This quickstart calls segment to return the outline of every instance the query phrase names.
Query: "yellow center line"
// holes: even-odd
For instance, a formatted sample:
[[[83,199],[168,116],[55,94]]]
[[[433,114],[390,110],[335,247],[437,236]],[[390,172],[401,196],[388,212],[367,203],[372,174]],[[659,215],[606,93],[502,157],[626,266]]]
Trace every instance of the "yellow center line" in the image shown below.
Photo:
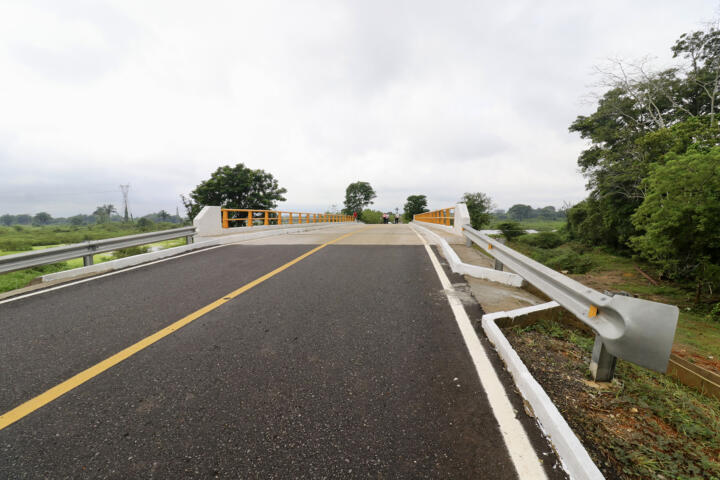
[[[66,380],[0,416],[0,431],[12,424],[114,366],[133,355],[217,308],[231,300],[315,253],[327,246],[342,240],[371,227],[367,227],[343,235],[325,243],[313,249],[268,273],[223,296],[223,297],[207,305],[151,335],[126,348],[106,359]]]

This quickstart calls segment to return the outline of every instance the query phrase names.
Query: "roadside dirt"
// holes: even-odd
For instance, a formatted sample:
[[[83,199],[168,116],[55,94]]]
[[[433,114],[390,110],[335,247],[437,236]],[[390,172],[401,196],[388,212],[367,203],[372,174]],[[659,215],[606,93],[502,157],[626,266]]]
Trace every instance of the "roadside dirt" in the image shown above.
[[[534,377],[542,386],[588,451],[593,460],[608,480],[656,478],[662,479],[687,478],[717,478],[720,473],[720,453],[715,442],[690,442],[688,436],[662,412],[655,407],[653,402],[671,402],[664,393],[643,390],[647,385],[626,374],[611,383],[596,383],[591,381],[588,372],[589,352],[573,342],[540,331],[508,329],[504,333]],[[714,427],[710,427],[710,436],[714,436]]]

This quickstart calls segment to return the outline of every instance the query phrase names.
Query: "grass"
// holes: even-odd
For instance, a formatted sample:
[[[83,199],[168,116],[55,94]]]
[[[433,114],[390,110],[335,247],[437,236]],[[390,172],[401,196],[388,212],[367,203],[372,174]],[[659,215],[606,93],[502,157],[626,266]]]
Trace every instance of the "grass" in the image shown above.
[[[143,232],[138,227],[119,224],[110,224],[106,226],[93,226],[79,227],[69,226],[23,227],[19,229],[7,227],[0,227],[0,256],[53,247],[61,245],[91,240],[136,234]],[[0,293],[24,287],[40,276],[61,271],[82,267],[83,263],[82,257],[62,262],[21,270],[0,275]],[[186,244],[183,237],[147,245],[161,250]],[[93,259],[95,264],[112,260],[118,257],[117,253],[107,252],[94,255]],[[175,224],[156,224],[158,230],[162,230],[178,226]],[[43,240],[61,240],[53,244],[38,244]],[[17,250],[2,249],[3,246],[22,247]],[[139,249],[128,253],[142,253]]]
[[[566,224],[566,220],[553,220],[531,219],[516,222],[521,226],[519,227],[525,230],[549,231],[558,230]],[[493,220],[487,229],[496,230],[499,224],[511,221],[509,220]]]
[[[620,360],[616,369],[616,378],[606,392],[587,389],[581,394],[588,396],[577,400],[585,407],[566,412],[570,421],[583,426],[580,435],[595,448],[612,458],[622,478],[652,478],[681,479],[720,478],[720,401],[707,397],[667,376],[656,373]],[[586,361],[592,349],[593,339],[587,335],[554,321],[544,319],[527,327],[512,329],[516,333],[534,331],[573,344],[584,352],[583,359],[574,366],[583,376],[588,374]],[[557,349],[554,345],[536,344],[534,348]],[[564,382],[572,382],[568,377]]]

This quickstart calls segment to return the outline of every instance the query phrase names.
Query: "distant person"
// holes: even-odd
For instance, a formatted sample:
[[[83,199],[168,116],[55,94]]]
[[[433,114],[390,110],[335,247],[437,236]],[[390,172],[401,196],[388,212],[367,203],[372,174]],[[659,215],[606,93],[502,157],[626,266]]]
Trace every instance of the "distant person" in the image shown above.
[[[383,222],[384,224],[388,224],[388,215],[389,214],[385,213],[383,215]]]
[[[398,214],[396,214],[395,217],[395,224],[399,224],[399,220],[400,218]]]
[[[357,221],[358,214],[357,211],[354,211],[353,214],[354,221]]]

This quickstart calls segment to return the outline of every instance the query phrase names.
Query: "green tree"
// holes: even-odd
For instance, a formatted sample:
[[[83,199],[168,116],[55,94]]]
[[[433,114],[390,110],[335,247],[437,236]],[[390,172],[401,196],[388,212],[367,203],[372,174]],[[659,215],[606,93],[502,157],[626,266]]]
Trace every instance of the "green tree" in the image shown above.
[[[141,217],[137,222],[137,226],[143,231],[148,231],[152,230],[155,224],[153,221],[148,218],[144,217]]]
[[[525,232],[521,227],[519,223],[513,222],[502,222],[497,227],[508,241],[511,241],[516,238],[524,234]]]
[[[31,215],[25,214],[20,214],[16,216],[16,223],[20,225],[28,225],[31,223],[32,219]]]
[[[108,222],[110,217],[113,213],[117,213],[115,206],[111,204],[105,204],[107,205],[98,206],[93,213],[96,218],[97,223],[103,224]]]
[[[493,206],[490,197],[483,193],[479,192],[473,193],[465,193],[462,198],[461,201],[465,203],[470,215],[472,228],[479,230],[490,223],[492,219],[492,215],[490,212]]]
[[[33,223],[37,225],[45,225],[49,224],[52,220],[52,217],[49,213],[45,212],[38,212],[33,218]]]
[[[272,174],[260,169],[253,169],[246,167],[242,162],[233,167],[227,166],[220,167],[213,173],[209,179],[202,182],[186,197],[182,194],[181,198],[191,221],[199,212],[203,206],[219,206],[223,208],[254,209],[267,210],[276,208],[278,202],[287,200],[283,195],[287,192],[286,188],[281,188]]]
[[[640,207],[632,217],[632,221],[641,234],[632,238],[631,243],[643,256],[661,267],[665,274],[673,278],[691,278],[697,283],[696,300],[698,302],[704,286],[714,287],[720,283],[720,187],[720,147],[716,147],[707,152],[690,152],[684,155],[668,154],[664,165],[655,165],[645,183],[648,193]]]
[[[412,195],[408,196],[406,202],[404,206],[404,216],[407,221],[412,221],[414,215],[428,211],[427,206],[427,199],[425,195]]]
[[[513,220],[522,220],[532,218],[533,214],[533,208],[529,205],[520,204],[516,204],[508,209],[507,214],[508,217]]]
[[[347,215],[353,215],[354,211],[358,213],[358,219],[362,219],[362,212],[365,207],[372,204],[372,200],[376,197],[376,193],[368,182],[359,181],[349,184],[346,190],[343,213]]]
[[[15,215],[5,214],[1,216],[0,217],[0,223],[4,225],[9,226],[13,224],[15,220]]]
[[[164,210],[160,210],[157,214],[160,220],[161,221],[165,222],[166,221],[171,217],[169,213]]]
[[[71,217],[68,219],[71,225],[78,226],[85,224],[87,220],[85,215],[80,214]]]

